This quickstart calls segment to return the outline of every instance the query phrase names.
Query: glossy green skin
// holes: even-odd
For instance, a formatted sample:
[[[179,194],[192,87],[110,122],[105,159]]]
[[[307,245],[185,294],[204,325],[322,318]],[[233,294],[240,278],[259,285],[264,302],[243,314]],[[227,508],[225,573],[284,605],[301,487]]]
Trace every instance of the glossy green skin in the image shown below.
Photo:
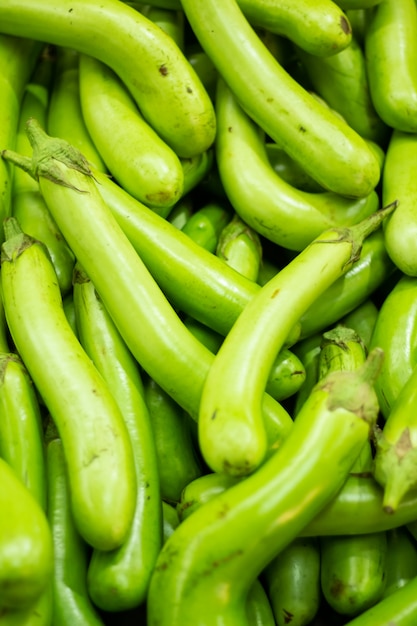
[[[53,626],[53,593],[52,584],[49,584],[36,602],[26,609],[9,609],[1,613],[1,624],[5,626]]]
[[[187,46],[185,53],[187,58],[193,67],[203,84],[211,99],[214,100],[215,96],[218,74],[217,70],[211,60],[201,47],[197,43],[196,47]]]
[[[417,196],[417,184],[413,174],[417,165],[417,134],[395,130],[392,134],[387,148],[382,181],[382,199],[383,203],[392,201],[394,199],[398,200],[398,213],[390,218],[384,226],[385,246],[390,257],[397,267],[405,274],[411,276],[417,276],[417,255],[415,249],[415,242],[417,235],[417,220],[415,214],[415,200]]]
[[[293,429],[280,448],[258,471],[200,507],[182,522],[161,550],[151,581],[147,604],[149,625],[191,626],[197,622],[201,625],[243,626],[248,623],[245,613],[247,592],[255,579],[266,566],[336,494],[343,484],[356,457],[358,448],[369,437],[369,425],[352,412],[336,404],[333,411],[329,405],[329,389],[317,388],[295,422]],[[210,603],[202,615],[200,606],[210,596]]]
[[[193,418],[197,418],[202,386],[214,356],[186,328],[120,227],[99,193],[98,186],[90,175],[75,170],[58,161],[54,161],[55,169],[68,185],[57,184],[40,175],[39,182],[43,197],[70,247],[96,287],[105,306],[137,361]],[[290,415],[266,393],[263,403],[270,445],[274,447],[281,440],[291,423]],[[142,329],[141,334],[136,331],[138,323]],[[45,138],[48,146],[49,139],[42,136],[41,144]],[[132,291],[132,284],[136,284],[138,288]],[[177,228],[169,225],[177,235]],[[89,193],[79,193],[80,189]],[[120,302],[126,305],[121,309]]]
[[[216,155],[219,174],[230,202],[238,215],[252,228],[267,239],[287,249],[301,251],[317,236],[326,229],[336,226],[346,226],[355,224],[378,208],[378,200],[375,190],[360,199],[349,199],[333,192],[323,190],[316,193],[308,192],[297,189],[283,180],[271,166],[265,146],[264,136],[259,127],[239,103],[239,101],[227,84],[220,79],[216,95],[216,107],[218,130],[216,142]]]
[[[162,515],[160,499],[160,483],[157,464],[157,454],[149,412],[147,408],[143,386],[138,365],[99,298],[94,286],[82,269],[77,265],[74,277],[74,307],[79,340],[86,352],[105,380],[122,413],[128,432],[133,452],[137,485],[135,511],[128,535],[120,547],[111,551],[93,550],[88,569],[88,592],[94,604],[103,610],[112,611],[128,610],[142,603],[145,599],[151,573],[162,542]]]
[[[194,209],[194,204],[190,196],[181,199],[169,212],[166,217],[166,220],[173,225],[178,229],[181,230],[184,225],[193,213]]]
[[[260,238],[257,232],[250,228],[237,214],[233,214],[232,218],[226,226],[222,229],[216,250],[216,254],[237,271],[245,276],[250,280],[257,281],[260,267],[262,260],[262,246]]]
[[[192,317],[186,314],[183,318],[183,322],[193,335],[211,351],[215,354],[218,350],[224,338],[223,336],[201,322],[192,318]]]
[[[22,170],[16,169],[13,177],[12,214],[18,221],[23,231],[41,241],[46,245],[56,272],[62,294],[68,293],[72,287],[72,275],[74,264],[74,255],[64,240],[54,220],[50,214],[39,192],[39,185],[30,175]],[[22,99],[20,110],[15,148],[21,154],[31,156],[32,150],[25,129],[26,122],[30,117],[34,117],[42,124],[46,123],[52,67],[52,61],[45,52],[40,58],[35,69],[35,73],[27,87]]]
[[[346,623],[345,626],[375,626],[375,624],[395,624],[395,626],[412,626],[416,623],[417,615],[417,603],[416,599],[417,585],[417,577],[412,579],[409,583],[386,598],[385,598],[369,609],[363,612],[362,614]]]
[[[101,626],[103,623],[92,603],[87,591],[86,579],[88,560],[88,547],[80,535],[75,525],[71,509],[71,501],[67,471],[62,441],[57,437],[47,442],[46,452],[48,485],[48,519],[52,534],[54,546],[53,603],[53,626],[59,626],[80,623],[90,626]]]
[[[262,583],[257,579],[256,579],[249,590],[247,598],[247,608],[246,606],[248,623],[252,626],[275,626],[275,621],[271,605]]]
[[[272,279],[264,286],[245,308],[224,340],[209,371],[204,385],[199,409],[198,426],[199,443],[202,454],[208,466],[214,471],[243,475],[251,473],[262,461],[265,455],[266,441],[264,422],[261,411],[261,401],[276,354],[281,350],[287,337],[302,315],[322,294],[327,288],[354,264],[355,256],[364,240],[366,231],[368,235],[375,229],[370,225],[384,214],[380,213],[350,229],[326,231],[292,260]]]
[[[273,397],[280,402],[292,396],[297,393],[304,383],[306,379],[306,372],[303,363],[293,351],[287,348],[282,348],[276,358],[269,375],[266,387],[266,391]]]
[[[321,601],[320,576],[320,556],[319,543],[316,538],[303,538],[297,537],[268,564],[262,575],[274,614],[277,626],[284,626],[289,623],[295,626],[306,626],[312,622],[319,608]]]
[[[156,131],[180,157],[190,157],[205,151],[212,145],[215,134],[215,117],[211,100],[191,66],[173,39],[154,23],[139,12],[123,3],[115,0],[106,0],[100,3],[77,0],[76,4],[69,0],[60,3],[46,2],[35,4],[30,0],[15,0],[1,7],[0,18],[3,32],[71,48],[96,58],[110,66],[128,87],[145,118]],[[108,45],[108,32],[112,33],[112,45]]]
[[[380,177],[380,168],[376,158],[363,139],[344,122],[324,107],[281,67],[250,26],[235,0],[224,0],[221,5],[213,0],[182,0],[184,12],[198,40],[248,115],[275,141],[279,144],[317,180],[327,189],[346,196],[358,198],[365,197],[373,191]],[[242,68],[237,73],[235,67]]]
[[[56,50],[55,72],[51,91],[46,123],[47,132],[54,136],[60,137],[69,141],[82,152],[87,159],[103,172],[108,171],[101,155],[94,144],[86,127],[82,112],[80,100],[80,85],[79,62],[80,54],[75,50],[66,47],[58,46]],[[41,119],[37,118],[40,123]]]
[[[315,537],[330,535],[355,535],[393,529],[406,524],[411,526],[417,516],[417,492],[411,492],[406,495],[396,511],[392,514],[387,514],[382,507],[382,489],[372,477],[366,476],[350,475],[335,498],[319,512],[317,516],[301,530],[300,536]],[[205,475],[189,484],[184,491],[177,507],[181,520],[186,517],[202,504],[218,495],[236,483],[248,479],[229,476],[224,474],[211,473]]]
[[[141,11],[147,18],[151,20],[166,32],[176,43],[182,51],[184,48],[184,31],[185,19],[179,2],[179,5],[176,10],[169,7],[167,8],[155,6],[149,4],[142,6]]]
[[[170,504],[162,500],[163,526],[163,542],[164,544],[167,540],[173,533],[179,524],[180,520],[176,508]]]
[[[362,47],[354,35],[348,47],[336,54],[322,58],[299,50],[297,54],[304,67],[311,82],[313,89],[325,100],[327,104],[340,114],[353,129],[363,137],[381,144],[385,141],[389,134],[389,129],[377,114],[370,96],[365,55]]]
[[[93,142],[111,174],[126,191],[148,206],[157,208],[172,207],[179,199],[183,192],[183,171],[179,157],[174,152],[142,116],[133,98],[125,85],[108,65],[91,56],[81,54],[79,66],[79,88],[82,116]]]
[[[337,4],[328,0],[321,0],[313,2],[309,0],[299,0],[295,2],[288,0],[277,2],[277,0],[238,0],[239,6],[251,24],[259,28],[264,28],[278,34],[286,37],[304,49],[318,56],[326,56],[333,55],[347,47],[351,40],[351,29],[349,21]]]
[[[51,533],[46,516],[41,506],[10,466],[0,457],[0,471],[2,488],[0,492],[0,502],[1,510],[8,514],[2,515],[0,538],[0,596],[1,600],[0,609],[9,608],[19,609],[28,608],[39,599],[46,589],[51,579],[53,566],[53,547]]]
[[[369,350],[373,334],[380,310],[370,297],[340,320],[341,324],[356,331],[367,349]]]
[[[231,476],[226,474],[212,473],[207,473],[197,478],[186,485],[183,490],[179,501],[176,507],[181,523],[185,519],[198,508],[205,503],[209,501],[229,488],[237,484],[243,478]]]
[[[374,605],[382,598],[386,581],[386,564],[387,542],[385,533],[377,532],[364,535],[356,535],[344,536],[341,542],[338,536],[321,538],[320,542],[321,554],[321,587],[327,603],[340,614],[354,616]]]
[[[99,183],[99,192],[129,240],[161,287],[176,307],[225,336],[243,309],[259,290],[260,286],[244,277],[186,237],[177,228],[131,197],[107,177],[95,172],[95,176]],[[377,232],[365,241],[360,260],[340,279],[302,316],[302,335],[307,336],[324,329],[351,311],[372,294],[393,271],[394,266],[386,253],[382,233]]]
[[[223,261],[200,246],[167,220],[163,219],[147,207],[134,199],[112,181],[94,170],[94,175],[98,182],[98,190],[122,230],[168,298],[178,308],[222,334],[226,334],[244,307],[259,290],[259,286],[241,275],[226,265]]]
[[[354,10],[361,9],[365,9],[370,8],[375,6],[381,2],[381,0],[334,0],[336,4],[345,10],[354,9]]]
[[[185,197],[203,181],[210,174],[213,164],[213,148],[209,148],[209,149],[188,159],[182,158],[180,160],[183,171],[183,188],[181,200]],[[168,207],[164,210],[159,210],[158,213],[164,217],[168,216],[174,207],[168,208]],[[178,202],[174,205],[174,206],[178,206]]]
[[[390,127],[407,132],[416,132],[417,128],[416,114],[417,110],[417,82],[414,69],[417,62],[417,10],[414,0],[385,0],[378,3],[371,13],[365,36],[365,53],[367,61],[368,78],[371,97],[378,115]]]
[[[409,581],[417,576],[417,553],[416,540],[404,525],[387,532],[386,583],[384,593],[384,597],[390,595],[398,589],[402,587]]]
[[[81,535],[93,546],[109,550],[121,544],[125,538],[132,520],[135,503],[136,481],[130,440],[120,411],[107,386],[76,338],[63,311],[61,293],[57,283],[55,271],[43,245],[27,236],[18,234],[5,241],[2,251],[2,282],[6,317],[15,345],[40,395],[56,423],[62,439],[69,467],[74,516]],[[47,363],[49,367],[39,367],[40,363]],[[114,516],[114,509],[118,509],[118,517]]]
[[[64,239],[62,234],[55,221],[48,209],[39,190],[18,193],[13,199],[13,209],[12,214],[18,221],[23,231],[42,242],[47,248],[56,273],[60,291],[64,297],[72,288],[72,276],[75,262],[75,258],[73,252]]]
[[[310,176],[292,159],[288,155],[280,146],[273,142],[267,141],[265,147],[267,153],[268,159],[276,173],[286,182],[294,187],[303,191],[312,192],[322,192],[323,188]]]
[[[31,75],[42,47],[40,43],[25,38],[13,37],[1,34],[0,39],[0,65],[2,69],[0,80],[1,105],[0,110],[0,143],[3,147],[8,146],[15,146],[21,102],[25,87]],[[9,216],[11,212],[11,199],[12,189],[9,165],[0,159],[0,219],[1,225],[5,217]],[[0,228],[0,242],[4,240],[3,228]]]
[[[365,239],[360,258],[351,269],[326,290],[322,297],[316,301],[300,319],[301,327],[301,339],[321,331],[334,324],[361,304],[370,296],[394,273],[395,267],[388,255],[385,246],[382,228]]]
[[[406,494],[396,510],[390,514],[382,507],[383,499],[383,490],[373,477],[352,475],[351,474],[336,498],[321,511],[301,532],[301,536],[354,535],[372,533],[391,529],[416,520],[417,500],[415,491]]]
[[[384,350],[385,358],[382,366],[380,375],[377,380],[375,386],[383,416],[387,418],[395,401],[404,385],[411,375],[417,361],[417,327],[415,322],[417,314],[417,278],[402,275],[395,283],[382,303],[379,310],[371,340],[371,347],[379,346]]]
[[[296,343],[292,349],[303,365],[305,372],[305,379],[303,384],[298,391],[294,400],[293,411],[293,415],[296,416],[309,395],[312,389],[318,380],[318,376],[319,358],[321,349],[322,333],[316,333]]]
[[[35,117],[42,124],[46,124],[47,111],[49,106],[51,85],[54,65],[53,56],[49,51],[47,45],[38,56],[32,75],[26,85],[21,99],[16,133],[15,148],[19,153],[29,156],[33,152],[28,137],[25,131],[25,125],[28,118]],[[38,189],[38,183],[27,173],[20,169],[15,171],[13,175],[12,186],[13,195],[23,192],[30,192]]]
[[[2,416],[0,432],[0,455],[13,469],[43,509],[46,507],[46,493],[47,489],[43,435],[42,415],[35,388],[23,363],[17,354],[9,353],[0,353],[0,412]]]
[[[203,468],[195,447],[189,422],[190,418],[154,380],[147,378],[144,383],[145,398],[151,421],[156,450],[160,484],[161,498],[175,505],[179,500],[181,493],[185,486],[202,474]]]
[[[194,241],[211,253],[215,253],[218,243],[220,235],[223,229],[230,221],[232,216],[225,206],[214,203],[209,203],[194,211],[184,225],[181,230]]]

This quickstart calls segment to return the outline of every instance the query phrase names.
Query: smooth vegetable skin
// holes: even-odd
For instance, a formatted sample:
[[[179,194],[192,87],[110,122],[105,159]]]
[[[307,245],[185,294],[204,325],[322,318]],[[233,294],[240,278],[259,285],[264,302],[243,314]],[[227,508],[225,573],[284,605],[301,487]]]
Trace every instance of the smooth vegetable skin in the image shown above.
[[[204,384],[199,410],[198,427],[200,448],[206,462],[213,471],[226,472],[234,474],[248,474],[258,467],[265,455],[266,439],[261,409],[261,400],[275,356],[283,346],[286,338],[302,315],[323,293],[338,278],[351,267],[359,256],[363,240],[379,227],[385,216],[395,209],[393,205],[374,214],[359,224],[350,228],[328,230],[318,237],[264,286],[245,308],[226,337],[215,357]]]
[[[352,200],[330,191],[306,192],[295,188],[283,180],[270,164],[265,145],[264,134],[244,110],[232,91],[223,80],[219,80],[216,95],[216,107],[218,130],[215,148],[219,174],[226,193],[235,211],[248,225],[261,235],[279,245],[291,250],[301,251],[317,236],[327,228],[352,225],[363,219],[378,208],[379,201],[375,191],[362,198]]]
[[[265,148],[267,153],[268,159],[276,173],[285,181],[298,189],[309,192],[322,192],[323,188],[312,178],[305,171],[301,166],[297,163],[277,144],[267,140],[265,143]]]
[[[1,415],[0,432],[0,455],[13,469],[44,510],[46,506],[46,494],[47,490],[42,416],[37,394],[32,381],[21,359],[17,354],[9,353],[0,353],[0,411]]]
[[[125,234],[149,270],[171,302],[178,308],[225,336],[244,307],[259,290],[259,285],[247,279],[186,237],[174,226],[134,199],[110,179],[99,172],[94,171],[94,176],[98,183],[99,192]],[[382,232],[378,231],[365,240],[361,256],[353,268],[335,282],[315,304],[303,315],[301,332],[304,337],[322,330],[348,313],[370,296],[392,272],[395,267],[386,252]]]
[[[43,245],[22,232],[13,217],[8,219],[7,238],[2,248],[2,285],[6,318],[15,345],[42,399],[56,423],[62,440],[69,469],[73,512],[77,526],[84,539],[94,547],[111,550],[121,544],[125,538],[132,520],[136,497],[136,482],[131,445],[121,413],[107,386],[76,338],[64,314],[61,296],[54,269]]]
[[[220,4],[214,0],[182,0],[182,5],[187,18],[197,38],[247,114],[275,141],[280,145],[316,179],[326,188],[342,195],[353,197],[363,197],[371,193],[377,184],[380,176],[380,169],[377,159],[364,140],[344,122],[324,107],[284,70],[258,37],[244,16],[235,0],[225,0]]]
[[[379,602],[374,606],[362,613],[362,614],[346,623],[345,626],[375,626],[375,624],[395,624],[395,626],[414,626],[417,618],[417,578],[414,578],[403,587]]]
[[[214,254],[216,250],[221,232],[225,226],[229,223],[232,216],[228,208],[219,203],[212,202],[202,206],[193,212],[182,228],[183,232],[201,246],[210,252]]]
[[[307,626],[311,623],[318,611],[321,601],[320,576],[320,547],[317,538],[297,537],[268,564],[262,575],[274,614],[277,626],[285,626],[289,623],[293,626]]]
[[[352,10],[361,9],[366,9],[370,8],[378,4],[383,0],[332,0],[344,10],[354,9]]]
[[[53,547],[51,533],[45,513],[37,501],[6,461],[0,458],[0,473],[2,489],[0,491],[0,508],[2,512],[0,538],[0,614],[3,609],[17,609],[30,608],[30,605],[37,601],[45,591],[51,579],[53,567]]]
[[[0,145],[15,147],[21,100],[27,83],[35,66],[42,47],[40,43],[29,39],[10,36],[1,33],[0,38],[0,65],[1,69],[0,80],[1,105],[0,110]],[[11,214],[11,203],[12,181],[10,168],[6,162],[0,162],[0,223],[2,224],[4,218]],[[3,231],[0,227],[0,241],[4,240]]]
[[[360,257],[353,267],[327,289],[322,298],[316,300],[300,319],[301,331],[301,337],[307,337],[314,333],[319,332],[336,323],[344,316],[351,312],[373,294],[389,279],[393,276],[395,267],[388,255],[385,247],[383,231],[379,229],[365,240]]]
[[[39,185],[28,173],[16,168],[13,176],[12,199],[12,214],[18,221],[23,231],[43,242],[47,248],[56,272],[62,294],[68,293],[72,288],[72,275],[74,264],[74,255],[64,240],[39,191]],[[31,117],[36,117],[42,124],[46,123],[48,108],[50,111],[49,94],[53,61],[50,53],[46,49],[41,55],[30,82],[27,86],[21,102],[16,141],[16,149],[19,153],[30,156],[32,150],[25,129],[26,121]],[[64,113],[62,117],[67,118]]]
[[[382,120],[390,127],[407,132],[417,132],[417,82],[414,69],[417,62],[417,8],[414,0],[383,0],[371,11],[365,35],[365,51],[370,92],[375,109]]]
[[[153,437],[151,419],[146,404],[143,386],[138,364],[130,352],[100,299],[93,284],[79,263],[74,271],[74,305],[79,341],[104,379],[117,403],[124,419],[132,447],[136,477],[135,511],[128,534],[121,546],[113,550],[93,550],[88,569],[88,590],[90,597],[96,606],[109,611],[126,610],[141,604],[145,599],[150,575],[162,542],[162,514],[160,498],[160,484],[157,465],[157,455]]]
[[[341,9],[335,3],[328,0],[299,0],[295,2],[288,0],[277,2],[273,0],[238,0],[238,5],[248,20],[252,25],[284,36],[312,54],[319,56],[328,56],[333,55],[350,45],[352,32],[349,20]]]
[[[46,136],[33,119],[26,125],[34,147],[33,160],[23,158],[10,151],[3,151],[3,158],[10,158],[17,164],[32,171],[39,180],[40,188],[48,206],[76,257],[94,284],[106,308],[138,363],[196,420],[202,387],[214,356],[186,328],[103,201],[88,165],[78,151],[73,152],[69,143]],[[293,423],[286,410],[270,396],[266,394],[263,403],[270,447],[274,449]],[[67,162],[53,158],[58,155]],[[52,165],[53,180],[49,179]],[[217,259],[223,268],[224,263]]]
[[[258,233],[252,229],[236,214],[234,214],[228,225],[224,227],[221,232],[216,250],[216,254],[237,271],[242,274],[250,280],[257,281],[260,267],[262,260],[262,245]]]
[[[118,0],[105,0],[98,5],[94,0],[89,2],[65,0],[57,5],[51,1],[35,4],[30,0],[12,0],[0,6],[0,20],[2,32],[75,49],[99,59],[113,69],[127,86],[145,118],[156,131],[180,157],[190,157],[205,151],[212,145],[215,134],[215,119],[212,102],[193,69],[173,39],[154,23],[139,12]],[[112,33],[111,46],[107,38]]]
[[[343,536],[342,542],[338,536],[322,537],[320,541],[321,557],[321,587],[325,598],[329,605],[339,614],[353,616],[361,613],[381,600],[385,587],[387,570],[386,566],[387,544],[385,532],[377,532],[364,535],[353,535]]]
[[[379,346],[384,350],[385,356],[380,375],[375,386],[379,401],[382,415],[386,419],[401,390],[411,375],[417,363],[417,324],[417,277],[411,277],[400,274],[380,306],[371,339],[370,347]]]
[[[171,207],[178,201],[183,191],[183,171],[180,160],[172,148],[167,145],[143,117],[126,86],[108,65],[89,55],[81,54],[79,65],[79,84],[82,115],[89,133],[108,169],[118,183],[132,195],[151,207]]]
[[[167,8],[153,6],[149,3],[144,5],[139,5],[141,11],[147,18],[151,20],[166,32],[177,44],[182,51],[184,48],[184,41],[185,35],[184,31],[185,23],[185,16],[180,6],[175,10]]]
[[[387,531],[386,582],[384,593],[384,597],[390,595],[398,589],[417,576],[417,545],[415,539],[406,526],[402,526]]]
[[[203,474],[202,460],[198,456],[191,428],[191,419],[175,401],[152,379],[148,377],[144,382],[144,395],[149,413],[156,451],[160,488],[160,494],[163,500],[175,505],[180,498],[182,490],[192,481]]]
[[[199,508],[181,523],[161,550],[150,584],[147,605],[149,626],[192,626],[198,623],[202,626],[242,626],[248,624],[245,612],[245,602],[250,586],[266,565],[298,535],[303,527],[335,496],[345,481],[360,448],[369,436],[370,425],[376,418],[378,407],[372,385],[379,368],[381,353],[377,351],[372,354],[361,373],[338,373],[316,388],[295,421],[293,429],[277,452],[256,472]]]
[[[69,141],[83,153],[85,157],[99,169],[106,172],[107,170],[102,157],[94,144],[86,127],[82,112],[80,100],[80,87],[79,64],[80,53],[73,49],[61,46],[56,46],[55,53],[54,75],[47,115],[46,128],[51,135],[60,137]],[[40,119],[34,114],[33,116],[41,123]]]
[[[163,219],[150,209],[133,198],[111,180],[97,171],[93,171],[99,193],[133,247],[170,301],[178,308],[222,334],[226,334],[243,308],[259,289],[258,285],[244,277],[228,266],[219,258],[203,248],[167,220]]]
[[[406,494],[396,511],[391,514],[386,513],[382,506],[382,487],[369,475],[354,475],[350,474],[343,486],[333,500],[321,510],[311,522],[299,532],[301,536],[351,535],[365,534],[397,528],[405,524],[412,527],[414,532],[413,522],[417,519],[417,492],[411,492]],[[225,474],[209,473],[190,483],[184,491],[177,507],[181,519],[185,518],[203,503],[210,500],[241,480],[247,480],[247,477],[233,477]]]
[[[370,297],[344,317],[340,319],[340,323],[344,326],[351,328],[357,332],[365,346],[367,350],[369,350],[372,337],[379,313],[379,308]],[[384,349],[384,364],[386,361],[386,353]],[[377,380],[380,381],[381,373]]]
[[[364,138],[374,141],[385,146],[385,141],[389,135],[389,129],[377,114],[370,95],[365,55],[363,49],[355,35],[353,35],[349,46],[336,54],[322,58],[298,49],[297,54],[304,67],[311,82],[313,88],[327,103],[331,107],[338,112],[355,131]]]
[[[415,214],[415,204],[417,196],[417,181],[413,174],[417,165],[417,133],[394,130],[391,135],[387,148],[382,181],[382,202],[395,198],[398,202],[398,213],[387,221],[384,225],[384,231],[385,245],[389,256],[402,273],[411,276],[417,276],[417,254],[415,248],[415,242],[417,235],[417,220]],[[416,18],[416,32],[417,30],[417,16]],[[406,162],[407,167],[403,167]]]
[[[68,473],[62,441],[56,437],[47,440],[46,447],[47,475],[48,483],[48,506],[47,513],[53,539],[54,551],[53,594],[53,626],[69,626],[73,624],[82,624],[86,626],[102,626],[103,622],[87,593],[86,578],[89,553],[88,547],[76,528],[71,508],[71,498],[69,490]]]
[[[246,606],[248,622],[251,626],[275,626],[275,621],[271,605],[269,599],[263,586],[259,579],[256,579],[249,590],[247,598],[247,608]]]

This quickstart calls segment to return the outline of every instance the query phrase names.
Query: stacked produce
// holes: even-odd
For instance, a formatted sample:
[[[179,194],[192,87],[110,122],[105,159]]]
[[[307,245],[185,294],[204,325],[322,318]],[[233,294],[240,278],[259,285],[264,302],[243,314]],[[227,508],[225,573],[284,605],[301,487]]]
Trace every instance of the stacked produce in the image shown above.
[[[147,3],[82,0],[8,0],[0,5],[0,217],[1,221],[0,364],[0,507],[0,626],[126,625],[167,626],[368,626],[417,624],[417,342],[416,169],[417,161],[417,6],[414,0],[156,0]]]

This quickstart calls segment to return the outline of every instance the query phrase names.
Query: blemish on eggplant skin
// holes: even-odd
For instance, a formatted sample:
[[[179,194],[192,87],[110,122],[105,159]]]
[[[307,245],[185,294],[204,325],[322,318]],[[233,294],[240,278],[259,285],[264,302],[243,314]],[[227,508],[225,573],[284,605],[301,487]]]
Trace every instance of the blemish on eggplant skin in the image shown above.
[[[343,32],[348,35],[349,34],[353,31],[352,30],[351,25],[349,21],[345,16],[341,16],[340,20],[340,24]]]
[[[229,126],[227,130],[228,130],[229,133],[233,132],[233,127],[231,126]]]
[[[298,130],[302,133],[306,133],[307,131],[307,130],[304,126],[300,125],[298,128]]]
[[[186,90],[188,94],[189,93],[193,93],[193,91],[191,87],[187,86]]]
[[[212,413],[211,418],[211,420],[214,420],[216,418],[217,414],[217,409]]]
[[[167,66],[164,64],[163,64],[159,67],[159,71],[162,76],[167,76],[169,72]]]
[[[277,289],[271,294],[271,299],[275,298],[279,293],[280,291],[281,290]]]
[[[290,624],[292,621],[294,616],[291,612],[286,610],[287,609],[283,609],[284,617],[284,623],[286,624]]]

